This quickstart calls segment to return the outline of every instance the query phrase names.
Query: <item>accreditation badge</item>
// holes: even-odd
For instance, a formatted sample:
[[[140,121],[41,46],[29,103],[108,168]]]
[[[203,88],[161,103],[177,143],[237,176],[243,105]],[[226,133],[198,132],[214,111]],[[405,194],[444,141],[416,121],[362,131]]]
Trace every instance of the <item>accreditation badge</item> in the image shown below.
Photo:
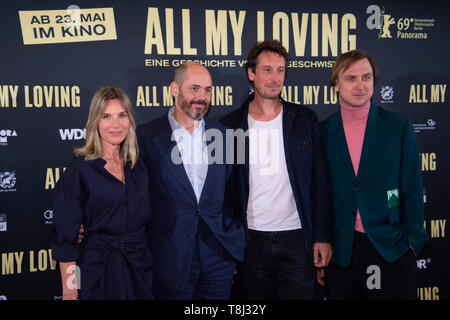
[[[392,208],[397,207],[400,205],[400,201],[398,193],[398,189],[391,189],[393,190],[389,190],[385,193],[387,193],[387,200],[388,208]]]

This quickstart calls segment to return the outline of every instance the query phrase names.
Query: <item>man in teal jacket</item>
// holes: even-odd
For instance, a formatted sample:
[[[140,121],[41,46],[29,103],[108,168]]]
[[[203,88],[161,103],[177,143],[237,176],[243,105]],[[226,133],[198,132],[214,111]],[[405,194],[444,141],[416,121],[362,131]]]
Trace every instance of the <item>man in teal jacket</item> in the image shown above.
[[[331,71],[331,84],[339,95],[340,110],[321,123],[321,133],[330,169],[334,208],[333,235],[332,243],[333,253],[331,264],[326,270],[327,293],[329,299],[416,299],[418,275],[416,258],[428,240],[424,225],[423,189],[418,147],[410,119],[406,116],[386,110],[371,104],[374,82],[377,77],[377,68],[373,59],[364,52],[358,50],[354,50],[340,55]],[[319,282],[324,283],[323,272],[319,272]]]

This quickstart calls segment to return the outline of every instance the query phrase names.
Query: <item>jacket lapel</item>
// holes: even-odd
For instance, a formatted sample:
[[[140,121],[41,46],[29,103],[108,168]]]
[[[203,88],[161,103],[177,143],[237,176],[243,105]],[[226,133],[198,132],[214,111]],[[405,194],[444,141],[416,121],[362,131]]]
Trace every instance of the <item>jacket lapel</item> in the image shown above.
[[[180,153],[176,143],[175,139],[172,139],[172,130],[169,122],[166,115],[163,116],[159,125],[158,135],[153,138],[154,143],[162,157],[164,162],[168,168],[168,172],[172,174],[175,178],[190,196],[196,201],[196,197],[184,167]]]
[[[384,122],[379,118],[378,114],[378,110],[376,106],[371,105],[366,126],[363,145],[361,155],[358,171],[357,178],[357,183],[362,179],[364,175],[377,161],[376,159],[381,155],[377,154],[383,149],[383,145],[387,142],[388,136],[388,131],[384,127]]]
[[[208,165],[207,172],[204,184],[200,195],[199,204],[205,196],[205,193],[209,190],[215,190],[214,186],[209,186],[221,180],[216,176],[219,174],[219,170],[216,170],[217,163],[212,161],[216,155],[218,151],[217,149],[210,150],[210,144],[215,141],[216,137],[212,138],[213,139],[206,140],[206,144],[208,157]],[[219,129],[212,127],[210,127],[209,122],[205,120],[205,135],[208,129]],[[223,145],[222,156],[223,155],[222,159],[216,159],[225,161],[225,145]],[[223,140],[223,144],[225,143],[225,133],[221,132]]]
[[[248,98],[244,104],[241,108],[239,118],[238,116],[239,121],[234,129],[242,129],[244,133],[247,133],[249,129],[248,125],[248,121],[249,103],[253,100],[254,96],[252,93]],[[249,190],[249,138],[247,134],[244,139],[244,143],[245,159],[243,166],[243,170],[244,170],[243,174],[244,176],[245,190]],[[238,151],[236,147],[240,145],[235,142],[235,161]],[[247,193],[244,197],[248,197]],[[236,160],[235,166],[238,162]]]
[[[295,115],[295,113],[291,111],[287,104],[283,102],[283,123],[282,127],[283,133],[283,140],[285,152],[286,155],[289,154],[288,145],[289,147],[288,140],[289,134],[292,128],[292,125],[294,121]]]
[[[341,116],[340,111],[336,112],[336,116],[330,119],[330,127],[328,133],[328,147],[329,153],[333,158],[334,161],[339,161],[341,164],[346,176],[355,178],[354,170],[350,156],[346,139]]]

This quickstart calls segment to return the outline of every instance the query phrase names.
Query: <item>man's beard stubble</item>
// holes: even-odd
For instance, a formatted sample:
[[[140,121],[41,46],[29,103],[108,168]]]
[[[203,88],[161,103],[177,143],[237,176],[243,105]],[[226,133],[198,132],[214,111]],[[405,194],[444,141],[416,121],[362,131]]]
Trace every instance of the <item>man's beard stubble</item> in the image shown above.
[[[185,101],[187,100],[182,99],[181,104],[181,109],[185,115],[192,119],[193,120],[201,120],[208,110],[209,109],[209,105],[203,100],[196,100],[189,102]],[[200,104],[204,105],[204,108],[198,111],[196,107],[195,110],[192,106],[194,104]]]

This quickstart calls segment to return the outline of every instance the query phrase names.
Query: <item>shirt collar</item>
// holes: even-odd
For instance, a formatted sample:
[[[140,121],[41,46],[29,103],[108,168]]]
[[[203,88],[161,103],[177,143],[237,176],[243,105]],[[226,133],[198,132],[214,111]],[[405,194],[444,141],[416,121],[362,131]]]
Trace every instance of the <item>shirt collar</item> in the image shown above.
[[[188,133],[186,129],[173,117],[173,114],[175,110],[175,107],[171,107],[168,113],[168,119],[173,132],[181,130],[181,129]],[[203,118],[200,121],[199,125],[194,130],[192,134],[196,133],[200,131],[203,132],[205,124],[205,122]]]

